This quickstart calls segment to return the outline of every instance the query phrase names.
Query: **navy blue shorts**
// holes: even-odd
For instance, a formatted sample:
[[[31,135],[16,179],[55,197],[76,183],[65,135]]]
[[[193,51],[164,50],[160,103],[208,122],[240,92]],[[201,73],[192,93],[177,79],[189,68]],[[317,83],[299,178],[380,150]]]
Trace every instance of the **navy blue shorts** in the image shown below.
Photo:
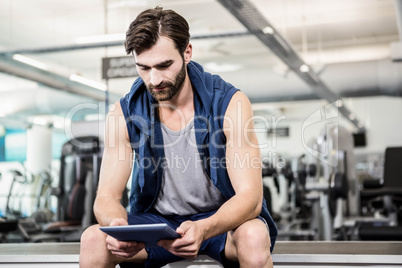
[[[187,216],[163,216],[157,213],[144,213],[128,214],[128,222],[130,225],[139,224],[166,223],[175,230],[179,227],[181,223],[188,220],[195,221],[208,217],[214,214],[216,211]],[[216,260],[222,264],[228,262],[224,258],[223,253],[225,246],[227,234],[225,233],[209,239],[203,242],[199,251],[199,255],[207,255]],[[155,248],[145,248],[148,254],[148,258],[145,264],[145,267],[161,267],[169,263],[175,262],[183,260],[183,258],[174,255],[160,246]],[[129,267],[128,263],[123,264],[119,266],[123,267]]]

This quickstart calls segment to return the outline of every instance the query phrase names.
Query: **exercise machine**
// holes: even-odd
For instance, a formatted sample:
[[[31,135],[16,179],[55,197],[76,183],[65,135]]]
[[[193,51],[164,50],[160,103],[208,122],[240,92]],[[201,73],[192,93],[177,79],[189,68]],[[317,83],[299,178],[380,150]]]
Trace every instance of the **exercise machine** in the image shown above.
[[[100,164],[103,152],[103,147],[98,137],[94,136],[86,136],[72,139],[66,142],[63,146],[60,161],[60,175],[57,187],[51,189],[51,194],[57,197],[57,201],[56,221],[52,221],[42,226],[41,227],[34,218],[30,218],[19,221],[19,229],[25,241],[36,242],[48,241],[71,242],[79,241],[81,234],[85,228],[92,224],[97,223],[93,211],[93,205],[99,177]],[[47,187],[46,177],[44,177],[43,186],[40,191]]]

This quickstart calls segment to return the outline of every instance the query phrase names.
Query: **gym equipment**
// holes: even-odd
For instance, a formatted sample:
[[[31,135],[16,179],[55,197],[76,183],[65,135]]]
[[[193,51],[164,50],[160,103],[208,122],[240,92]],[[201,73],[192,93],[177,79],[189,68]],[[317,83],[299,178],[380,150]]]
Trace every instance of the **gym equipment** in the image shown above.
[[[272,178],[275,186],[276,192],[277,193],[279,193],[279,185],[277,176],[277,172],[275,168],[269,162],[265,160],[265,162],[263,159],[262,166],[263,190],[263,196],[267,203],[267,207],[273,218],[276,222],[280,221],[281,217],[280,215],[273,210],[273,208],[272,204],[273,200],[271,190],[268,184],[267,179],[268,179]]]
[[[8,243],[9,241],[7,237],[8,233],[16,231],[18,226],[18,221],[14,219],[15,220],[11,220],[4,218],[0,218],[0,243],[4,243],[2,242]]]
[[[33,242],[48,241],[69,241],[67,242],[79,241],[82,231],[90,225],[97,222],[93,213],[93,206],[99,175],[101,157],[103,152],[101,144],[98,137],[94,136],[86,136],[72,139],[66,142],[63,146],[60,161],[60,174],[58,186],[52,189],[52,194],[56,196],[58,201],[56,217],[57,221],[48,223],[41,227],[34,219],[30,218],[19,221],[19,228],[25,240]]]
[[[25,184],[27,184],[27,180],[26,176],[22,174],[19,170],[13,169],[9,171],[12,174],[13,178],[9,191],[7,198],[6,204],[5,213],[8,218],[14,218],[12,219],[20,218],[21,216],[21,198],[17,198],[13,195],[15,191],[16,192],[20,195],[21,195],[25,192],[22,189]],[[18,210],[15,209],[15,206],[12,206],[11,203],[16,200],[17,200],[19,201]],[[16,191],[15,188],[17,185],[20,186]]]
[[[293,233],[310,234],[303,239],[323,240],[327,241],[345,239],[345,233],[343,229],[343,217],[347,214],[344,210],[346,200],[349,196],[349,184],[354,179],[349,179],[348,174],[353,174],[346,168],[352,164],[353,168],[353,152],[350,153],[350,148],[347,148],[352,141],[352,136],[343,127],[337,126],[330,129],[324,134],[318,137],[316,141],[312,141],[309,145],[309,154],[304,154],[293,161],[294,178],[290,178],[292,182],[290,189],[291,196],[290,201],[293,207],[292,211],[297,211],[299,214],[282,227],[286,234],[292,238]],[[283,234],[281,229],[279,235]]]
[[[52,179],[48,171],[43,171],[38,174],[38,180],[39,180],[36,191],[36,212],[43,210],[50,211],[51,211],[50,199],[51,195]]]
[[[369,206],[376,210],[387,219],[386,221],[373,219],[371,222],[358,222],[357,226],[359,238],[363,240],[402,240],[402,167],[401,163],[402,155],[402,147],[390,147],[385,149],[383,184],[376,187],[372,183],[370,189],[362,189],[360,194],[362,198],[368,200]]]
[[[278,170],[282,205],[280,213],[281,215],[281,221],[277,224],[279,230],[278,235],[278,239],[283,240],[313,240],[316,236],[316,231],[311,228],[311,202],[305,198],[305,182],[308,173],[305,170],[302,172],[304,165],[304,155],[295,160],[294,161],[286,161],[284,166]]]
[[[346,199],[347,201],[349,188],[347,176],[347,155],[345,151],[337,151],[337,160],[338,165],[334,168],[329,181],[328,197],[329,207],[330,214],[333,220],[333,239],[338,240],[346,240],[347,233],[344,227],[344,217],[346,213],[344,210],[344,203]]]

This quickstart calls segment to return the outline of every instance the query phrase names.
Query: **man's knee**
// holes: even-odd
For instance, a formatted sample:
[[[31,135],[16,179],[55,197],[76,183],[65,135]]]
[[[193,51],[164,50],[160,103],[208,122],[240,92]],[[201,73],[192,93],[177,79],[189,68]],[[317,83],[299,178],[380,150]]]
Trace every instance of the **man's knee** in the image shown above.
[[[270,239],[268,230],[265,224],[265,223],[258,219],[255,219],[244,223],[237,228],[234,232],[234,237],[235,241],[240,241],[243,243],[251,244],[257,246],[255,247],[263,246],[261,245],[269,246],[270,244]]]
[[[264,222],[258,219],[254,219],[256,220],[249,221],[245,223],[240,226],[234,231],[233,236],[234,242],[236,246],[237,256],[240,263],[247,263],[251,267],[272,267],[272,261],[270,251],[270,239],[268,230]]]
[[[95,262],[97,264],[103,263],[104,264],[108,262],[108,257],[106,245],[106,240],[105,242],[106,237],[99,229],[99,225],[94,225],[89,227],[85,230],[81,236],[80,245],[80,267],[94,267]]]
[[[85,230],[81,236],[80,251],[80,267],[115,267],[118,263],[124,262],[145,263],[147,257],[147,253],[143,248],[138,254],[131,258],[126,259],[114,256],[107,248],[106,239],[107,235],[100,230],[98,225],[94,225],[89,227]],[[136,266],[136,264],[130,264],[130,267],[143,267],[141,266]]]
[[[94,225],[89,227],[82,233],[80,241],[81,247],[81,248],[84,247],[91,246],[93,249],[93,246],[98,245],[100,241],[105,239],[105,236],[100,232],[99,227],[98,225]]]

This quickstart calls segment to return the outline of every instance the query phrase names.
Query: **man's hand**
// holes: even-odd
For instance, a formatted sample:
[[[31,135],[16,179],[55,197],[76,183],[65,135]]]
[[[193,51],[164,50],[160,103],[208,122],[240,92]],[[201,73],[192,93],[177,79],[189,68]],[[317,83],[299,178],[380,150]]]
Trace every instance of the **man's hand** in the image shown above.
[[[116,239],[111,236],[107,236],[106,241],[107,245],[107,249],[114,255],[124,258],[130,258],[134,256],[143,249],[145,248],[145,244],[140,242],[128,242],[120,241]],[[128,225],[128,223],[125,219],[120,218],[112,220],[110,226],[127,225]]]
[[[197,257],[201,244],[203,241],[203,232],[199,222],[195,221],[196,222],[190,221],[185,221],[177,228],[176,232],[182,236],[182,237],[172,240],[159,240],[158,245],[164,248],[173,254],[180,257],[190,259],[194,259]]]

